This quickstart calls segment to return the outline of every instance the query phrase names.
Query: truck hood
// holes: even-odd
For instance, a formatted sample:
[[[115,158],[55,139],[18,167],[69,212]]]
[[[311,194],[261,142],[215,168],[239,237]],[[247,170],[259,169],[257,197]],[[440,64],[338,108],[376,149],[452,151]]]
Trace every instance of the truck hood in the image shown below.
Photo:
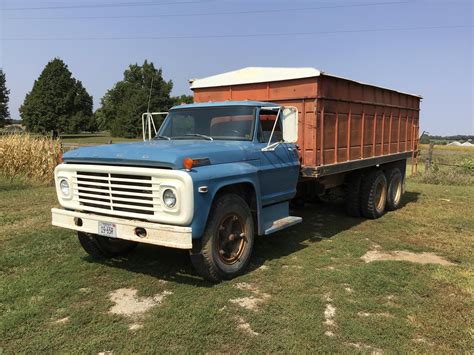
[[[183,161],[185,157],[196,158],[208,158],[211,164],[218,164],[229,163],[248,160],[250,156],[248,150],[252,143],[245,141],[228,141],[186,140],[153,140],[153,141],[134,143],[114,144],[90,147],[84,147],[68,152],[63,155],[64,162],[79,163],[131,165],[163,167],[179,169],[183,167]]]

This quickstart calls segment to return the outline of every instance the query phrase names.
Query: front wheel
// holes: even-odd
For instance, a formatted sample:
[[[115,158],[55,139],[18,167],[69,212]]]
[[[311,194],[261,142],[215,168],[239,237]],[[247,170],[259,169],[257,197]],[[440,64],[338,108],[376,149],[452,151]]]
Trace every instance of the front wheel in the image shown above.
[[[94,234],[86,233],[82,232],[78,232],[78,238],[81,245],[86,252],[91,256],[96,259],[103,259],[120,256],[124,256],[133,250],[137,246],[136,242],[113,238],[109,238]]]
[[[197,272],[204,278],[214,282],[218,282],[225,279],[230,279],[242,273],[246,268],[250,260],[254,242],[254,230],[253,219],[248,205],[239,195],[233,194],[228,194],[219,197],[213,205],[204,234],[200,242],[200,245],[195,247],[190,254],[192,263]]]

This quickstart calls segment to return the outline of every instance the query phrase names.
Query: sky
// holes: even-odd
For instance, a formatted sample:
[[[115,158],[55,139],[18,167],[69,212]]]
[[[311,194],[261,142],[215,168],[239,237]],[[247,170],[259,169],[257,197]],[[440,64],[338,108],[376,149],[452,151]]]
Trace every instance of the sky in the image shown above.
[[[474,134],[473,60],[474,54],[473,34],[474,0],[291,0],[66,0],[60,1],[0,0],[0,66],[5,72],[10,93],[10,110],[12,118],[20,118],[18,108],[48,61],[57,56],[65,61],[74,77],[80,80],[94,99],[94,107],[99,108],[101,98],[122,76],[128,65],[149,60],[162,69],[164,78],[174,82],[173,95],[190,94],[188,79],[203,77],[249,66],[288,67],[313,67],[332,74],[423,96],[420,128],[434,135]]]

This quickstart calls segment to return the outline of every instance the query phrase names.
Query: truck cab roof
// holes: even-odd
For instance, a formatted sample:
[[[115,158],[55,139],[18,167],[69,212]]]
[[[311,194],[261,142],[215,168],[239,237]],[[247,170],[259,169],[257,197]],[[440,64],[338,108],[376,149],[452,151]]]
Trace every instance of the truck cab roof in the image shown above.
[[[242,106],[265,107],[279,107],[280,105],[273,103],[269,102],[253,101],[246,100],[244,101],[225,101],[207,102],[201,103],[185,104],[174,106],[170,110],[180,109],[197,108],[216,107],[223,106]]]

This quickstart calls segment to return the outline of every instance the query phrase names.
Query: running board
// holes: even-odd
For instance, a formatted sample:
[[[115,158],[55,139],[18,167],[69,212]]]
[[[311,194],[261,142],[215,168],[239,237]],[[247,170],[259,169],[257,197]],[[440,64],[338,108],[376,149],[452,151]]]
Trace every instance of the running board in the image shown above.
[[[269,228],[265,230],[264,235],[268,235],[281,230],[297,224],[302,222],[302,218],[300,217],[293,216],[290,216],[274,221]]]

